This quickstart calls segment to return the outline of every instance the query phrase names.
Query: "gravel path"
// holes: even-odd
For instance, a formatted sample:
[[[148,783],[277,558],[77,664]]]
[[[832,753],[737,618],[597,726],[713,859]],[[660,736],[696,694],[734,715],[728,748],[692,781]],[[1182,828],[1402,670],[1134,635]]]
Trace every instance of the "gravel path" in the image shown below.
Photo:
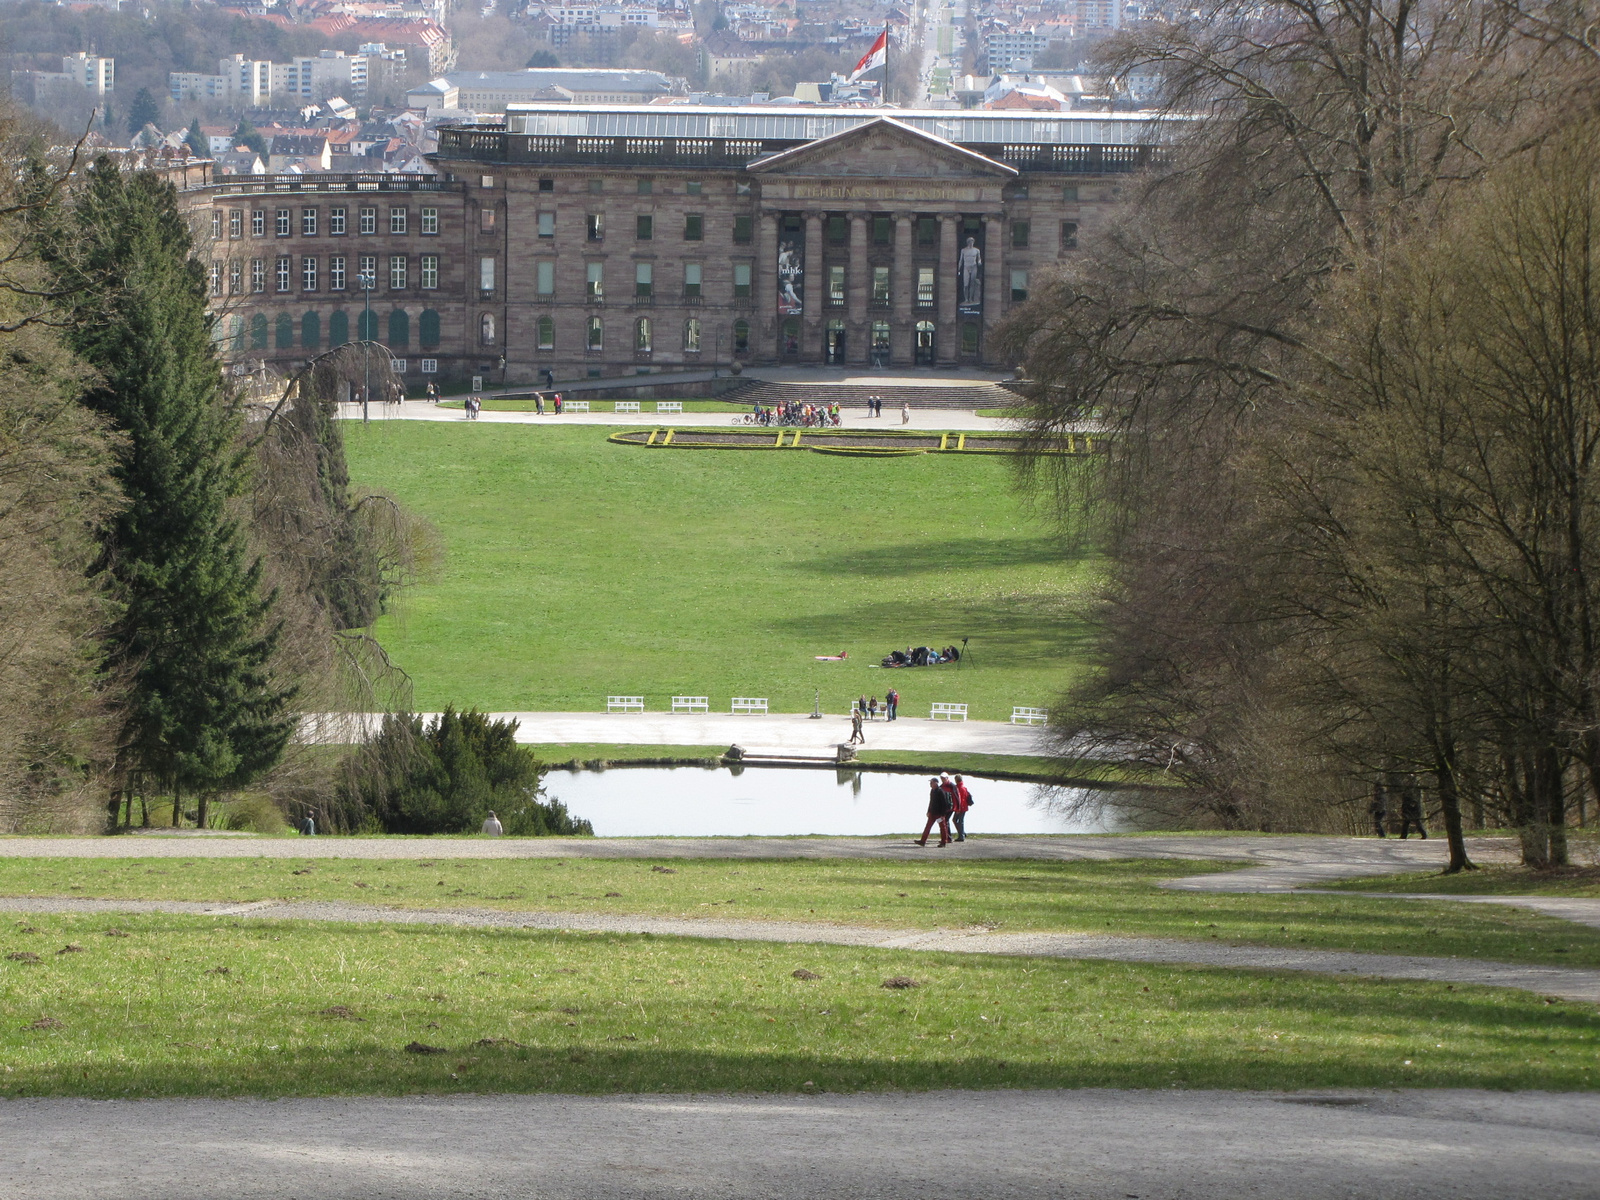
[[[1510,964],[1488,961],[1238,945],[1221,942],[1049,932],[995,933],[983,928],[960,930],[898,930],[841,924],[588,913],[518,912],[473,908],[417,910],[335,901],[258,901],[242,904],[171,901],[99,900],[64,897],[0,898],[0,913],[169,913],[299,920],[625,933],[770,942],[822,944],[925,951],[1102,960],[1239,969],[1312,972],[1504,987],[1581,1002],[1600,1003],[1600,970]]]
[[[1462,1200],[1593,1200],[1600,1192],[1600,1096],[1476,1091],[1259,1093],[1094,1090],[767,1096],[489,1096],[200,1101],[4,1101],[0,1137],[7,1200],[656,1200],[1181,1200]]]

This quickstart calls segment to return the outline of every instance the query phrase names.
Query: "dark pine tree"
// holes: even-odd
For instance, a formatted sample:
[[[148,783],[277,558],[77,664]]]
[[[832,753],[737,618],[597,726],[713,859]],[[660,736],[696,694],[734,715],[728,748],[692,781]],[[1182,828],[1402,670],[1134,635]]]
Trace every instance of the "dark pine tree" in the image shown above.
[[[72,249],[54,255],[87,307],[72,314],[73,348],[102,375],[85,402],[108,415],[125,440],[116,471],[128,505],[108,530],[104,561],[114,579],[121,613],[110,634],[110,663],[130,684],[120,749],[124,763],[165,784],[174,797],[173,824],[179,824],[184,794],[198,797],[201,824],[211,795],[243,785],[275,765],[292,731],[291,690],[276,683],[270,667],[279,632],[269,619],[273,598],[261,595],[259,562],[248,562],[244,536],[229,504],[247,482],[238,440],[240,414],[226,392],[213,350],[202,267],[190,257],[191,241],[173,186],[150,172],[124,172],[100,159],[65,231]]]
[[[210,158],[209,142],[201,129],[199,118],[197,117],[193,120],[184,140],[193,155],[198,158],[206,159]]]
[[[241,118],[234,133],[233,138],[235,145],[243,144],[256,153],[263,155],[267,154],[268,148],[267,142],[257,130],[246,120]]]
[[[155,124],[159,122],[161,115],[160,105],[148,88],[141,88],[136,94],[130,106],[128,118],[128,131],[131,135],[139,133],[146,124]]]

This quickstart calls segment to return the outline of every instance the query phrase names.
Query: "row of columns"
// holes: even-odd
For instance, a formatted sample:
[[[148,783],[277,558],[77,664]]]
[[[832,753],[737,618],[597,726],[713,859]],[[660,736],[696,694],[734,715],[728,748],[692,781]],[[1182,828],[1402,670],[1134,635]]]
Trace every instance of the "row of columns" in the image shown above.
[[[893,211],[893,256],[890,281],[891,361],[896,365],[911,365],[915,355],[916,289],[914,246],[915,213]],[[847,363],[866,365],[871,357],[871,267],[869,263],[869,212],[850,212],[845,307]],[[939,213],[939,247],[934,310],[936,362],[955,364],[959,348],[957,263],[960,244],[960,213]],[[824,353],[823,330],[827,314],[841,311],[829,306],[822,231],[824,212],[805,212],[804,285],[801,359],[814,362]],[[757,261],[754,277],[756,299],[764,314],[758,325],[763,342],[761,353],[780,353],[781,321],[776,312],[778,285],[776,273],[781,214],[768,212],[758,216]],[[983,213],[985,258],[982,334],[985,347],[1000,318],[1006,282],[1000,262],[1004,218]]]

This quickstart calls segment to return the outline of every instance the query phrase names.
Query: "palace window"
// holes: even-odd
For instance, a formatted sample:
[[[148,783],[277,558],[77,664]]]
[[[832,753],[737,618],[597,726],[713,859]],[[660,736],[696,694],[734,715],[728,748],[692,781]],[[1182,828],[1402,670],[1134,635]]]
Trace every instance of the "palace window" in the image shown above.
[[[265,210],[253,210],[251,218],[252,237],[265,237],[266,214]]]
[[[1030,230],[1030,221],[1012,221],[1011,226],[1011,244],[1013,248],[1025,248],[1029,246]]]
[[[253,258],[251,262],[251,293],[261,293],[265,291],[266,281],[265,260],[261,258]]]
[[[301,214],[301,232],[303,236],[316,236],[318,227],[318,210],[314,208],[303,208]]]
[[[873,243],[879,245],[889,245],[892,239],[893,225],[892,219],[887,215],[873,215],[871,226],[871,238]]]
[[[555,263],[550,260],[541,260],[536,263],[536,292],[542,297],[552,297],[555,290]]]
[[[929,216],[917,217],[916,228],[917,243],[922,246],[933,246],[937,244],[939,224],[936,218]]]
[[[1026,300],[1028,296],[1028,270],[1015,269],[1010,272],[1010,294],[1012,302],[1021,302]]]
[[[496,212],[493,208],[485,207],[480,210],[480,233],[493,233],[496,226]]]
[[[701,348],[701,332],[702,326],[699,318],[690,318],[685,322],[684,341],[684,351],[690,353],[699,353]]]
[[[586,342],[587,349],[593,351],[599,351],[603,349],[603,323],[601,317],[591,316],[588,320]]]
[[[420,259],[420,287],[424,289],[437,289],[439,284],[439,257],[435,255],[423,255]]]
[[[406,311],[402,309],[395,309],[390,314],[388,324],[388,345],[391,350],[404,350],[408,348],[410,336],[409,329],[409,317]]]
[[[329,319],[329,347],[345,345],[349,340],[349,333],[348,314],[340,310],[332,313]]]
[[[969,355],[978,354],[979,344],[980,327],[976,322],[962,324],[961,330],[961,340],[960,345],[961,353]]]
[[[888,305],[890,301],[890,267],[879,266],[873,268],[872,295],[872,303],[876,305]]]
[[[598,262],[591,262],[586,264],[586,298],[592,302],[599,302],[603,300],[603,264]]]
[[[749,352],[749,322],[741,319],[735,321],[733,327],[733,348],[735,353],[745,354]]]
[[[275,324],[276,349],[292,349],[294,342],[294,326],[292,317],[286,313],[280,313],[277,318]]]
[[[587,240],[593,242],[602,241],[604,236],[604,214],[586,214],[586,226]]]
[[[684,237],[685,241],[699,241],[703,239],[704,231],[704,214],[691,213],[685,215]]]
[[[735,216],[733,224],[733,243],[738,244],[748,244],[753,241],[754,223],[754,218],[750,216]]]
[[[358,275],[365,277],[365,287],[376,287],[376,255],[361,255],[358,260]],[[363,282],[358,278],[358,285]]]
[[[287,256],[279,256],[276,261],[275,283],[277,292],[285,293],[290,291],[291,271],[291,259]]]
[[[287,208],[276,209],[275,218],[275,232],[277,237],[288,237],[291,233],[291,210]]]
[[[209,288],[211,296],[221,296],[223,291],[223,263],[219,260],[214,260],[211,265],[209,275]]]
[[[408,283],[407,258],[403,255],[391,255],[389,259],[389,286],[391,290],[401,290],[406,288]]]
[[[302,259],[302,290],[306,292],[315,292],[318,288],[318,269],[317,258],[305,255]]]
[[[420,233],[425,236],[436,236],[439,232],[439,211],[437,207],[424,207],[420,210],[421,224]]]
[[[435,358],[422,358],[420,361],[420,369],[423,374],[434,374],[438,373],[438,360]]]
[[[829,266],[828,271],[828,300],[830,305],[838,306],[845,304],[845,266]]]
[[[538,190],[541,192],[552,192],[556,189],[554,186],[555,182],[553,178],[540,178],[538,182]]]
[[[685,186],[686,194],[693,196],[699,196],[703,194],[703,184],[699,181],[688,181]]]
[[[228,288],[229,294],[236,295],[242,293],[243,283],[242,261],[236,258],[229,261],[229,277]]]
[[[538,319],[537,326],[537,348],[541,350],[550,350],[554,348],[554,322],[553,317],[543,316]]]
[[[919,267],[917,271],[917,284],[916,303],[918,307],[932,307],[935,299],[935,269],[930,267]]]
[[[480,290],[484,292],[492,292],[495,287],[495,274],[496,260],[492,257],[482,257],[480,261]]]
[[[1065,251],[1077,248],[1079,223],[1074,221],[1062,221],[1061,226],[1061,249]]]
[[[849,234],[849,219],[841,214],[830,214],[825,218],[824,231],[826,239],[830,244],[839,245],[845,244],[848,240]]]
[[[649,214],[638,214],[636,218],[636,240],[653,240],[653,216]]]
[[[330,291],[346,291],[346,258],[342,255],[330,256],[328,274]]]
[[[652,323],[649,317],[639,317],[635,323],[635,353],[652,353]]]
[[[733,294],[736,299],[750,298],[751,293],[751,280],[752,272],[751,265],[747,263],[735,263],[733,267]]]
[[[419,315],[418,328],[419,344],[425,348],[433,348],[438,346],[441,340],[441,324],[440,315],[435,309],[426,309]]]
[[[651,195],[653,192],[653,178],[643,177],[637,179],[636,183],[637,187],[637,194],[642,195]]]
[[[702,264],[695,262],[684,264],[684,295],[686,299],[699,299],[702,294]]]
[[[541,238],[553,238],[555,234],[555,212],[540,212],[537,216],[537,236]]]
[[[237,239],[242,237],[243,223],[243,210],[230,210],[228,220],[228,234],[231,239]]]
[[[211,216],[212,232],[213,241],[222,239],[222,214],[221,210],[213,209]]]
[[[329,234],[336,236],[343,236],[346,232],[347,209],[343,206],[330,207],[329,220]]]
[[[403,208],[390,208],[389,213],[389,233],[394,234],[406,234],[408,226],[408,209]]]
[[[373,207],[363,207],[359,209],[358,224],[359,233],[363,235],[371,235],[376,233],[377,221],[377,209]]]
[[[321,339],[321,324],[320,317],[314,310],[304,313],[301,319],[301,345],[308,349],[318,349]]]
[[[650,298],[653,294],[653,264],[646,262],[636,263],[636,273],[635,294],[636,298]]]

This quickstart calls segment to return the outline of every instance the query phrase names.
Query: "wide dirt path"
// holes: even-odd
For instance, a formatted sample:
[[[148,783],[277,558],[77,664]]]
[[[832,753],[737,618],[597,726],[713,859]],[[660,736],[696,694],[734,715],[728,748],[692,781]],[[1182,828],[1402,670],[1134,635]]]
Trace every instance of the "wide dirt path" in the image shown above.
[[[523,1096],[252,1101],[5,1101],[0,1136],[8,1200],[653,1200],[691,1196],[697,1200],[1186,1200],[1460,1200],[1593,1200],[1600,1177],[1600,1096],[1462,1091],[1279,1094],[1088,1090],[789,1097],[708,1096],[608,1097]]]

